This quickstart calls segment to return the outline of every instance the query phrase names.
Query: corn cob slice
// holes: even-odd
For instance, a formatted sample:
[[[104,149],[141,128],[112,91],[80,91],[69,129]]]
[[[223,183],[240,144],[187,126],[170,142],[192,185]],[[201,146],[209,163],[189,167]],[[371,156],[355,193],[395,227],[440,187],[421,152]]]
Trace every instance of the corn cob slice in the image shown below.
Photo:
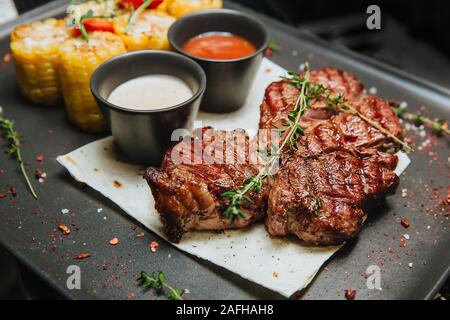
[[[126,29],[129,17],[129,14],[122,15],[114,19],[114,27],[115,33],[121,37],[128,51],[149,49],[164,50],[169,50],[169,44],[167,34],[168,30],[175,20],[175,18],[162,11],[152,10],[147,10],[140,14],[127,34]]]
[[[59,74],[60,59],[57,48],[61,42],[69,37],[69,33],[63,20],[49,19],[33,23],[22,25],[14,29],[11,35],[11,42],[10,46],[14,57],[17,75],[17,81],[23,95],[34,104],[54,105],[61,101],[61,90]]]
[[[207,9],[218,9],[222,8],[223,4],[222,0],[165,0],[167,7],[167,12],[171,15],[177,18],[196,11]]]
[[[106,129],[103,117],[91,93],[89,85],[90,78],[96,67],[106,60],[119,54],[127,52],[121,40],[118,36],[108,32],[101,32],[97,31],[89,34],[89,42],[78,38],[64,41],[59,48],[61,60],[61,79],[64,99],[69,120],[82,130],[89,132],[101,132]]]
[[[73,19],[73,15],[70,13],[76,12],[78,16],[82,16],[90,10],[93,12],[93,16],[106,18],[115,16],[120,11],[119,4],[119,0],[92,0],[90,1],[86,1],[69,5],[67,9],[68,14],[66,18],[69,19]]]

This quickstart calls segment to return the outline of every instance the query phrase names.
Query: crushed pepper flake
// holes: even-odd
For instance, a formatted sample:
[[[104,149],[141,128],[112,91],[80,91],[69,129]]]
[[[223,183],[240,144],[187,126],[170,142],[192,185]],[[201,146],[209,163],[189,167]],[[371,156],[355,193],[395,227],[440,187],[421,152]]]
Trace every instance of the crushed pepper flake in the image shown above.
[[[39,162],[43,162],[44,158],[42,155],[38,155],[36,158],[37,161]]]
[[[136,234],[136,237],[140,238],[144,237],[145,233],[144,235],[144,232],[140,232]]]
[[[401,225],[405,228],[409,228],[410,226],[409,220],[405,217],[404,216],[401,220]]]
[[[8,63],[12,61],[13,60],[13,56],[12,53],[8,53],[4,55],[3,60],[4,63]]]
[[[113,180],[113,185],[117,188],[118,188],[122,187],[122,183],[116,180]]]
[[[42,171],[38,169],[36,169],[35,172],[35,178],[37,179],[41,179],[42,177]]]
[[[5,193],[1,193],[0,195],[0,199],[6,198],[7,196],[7,194]]]
[[[150,244],[150,246],[149,246],[152,253],[155,253],[157,250],[157,246],[158,248],[160,244],[156,241],[152,241]]]
[[[68,226],[65,225],[65,224],[61,224],[60,223],[59,228],[65,236],[66,235],[67,235],[71,233],[71,231]]]
[[[117,245],[119,243],[119,239],[117,237],[115,237],[113,238],[109,241],[110,246],[111,245]]]
[[[88,253],[81,253],[77,255],[73,258],[76,259],[81,260],[92,256],[92,254]]]
[[[9,190],[12,196],[15,197],[17,196],[17,189],[14,187],[10,187],[10,188]]]
[[[345,291],[345,298],[348,300],[354,300],[356,296],[356,290],[348,289],[346,290]]]

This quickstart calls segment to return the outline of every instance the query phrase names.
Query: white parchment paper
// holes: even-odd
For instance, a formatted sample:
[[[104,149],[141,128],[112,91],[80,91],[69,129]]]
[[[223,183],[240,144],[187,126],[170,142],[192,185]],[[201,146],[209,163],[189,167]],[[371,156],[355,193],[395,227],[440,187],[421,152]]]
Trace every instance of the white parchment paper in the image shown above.
[[[184,251],[223,267],[247,279],[277,292],[287,297],[304,288],[313,278],[323,263],[327,261],[341,246],[317,247],[309,246],[293,238],[278,239],[270,238],[263,224],[258,224],[244,230],[234,230],[221,233],[211,232],[191,232],[184,235],[180,243],[173,245]],[[58,157],[57,161],[65,167],[75,179],[88,185],[113,201],[126,212],[161,237],[166,238],[158,214],[154,208],[154,201],[149,188],[141,174],[144,168],[126,163],[117,155],[112,136],[88,144],[67,154]],[[264,59],[255,82],[244,107],[233,113],[220,115],[204,113],[199,113],[197,126],[210,125],[218,129],[227,129],[240,128],[257,130],[259,118],[259,106],[262,100],[266,86],[286,73],[284,69],[268,60]],[[405,154],[399,153],[400,161],[396,171],[399,176],[411,162]],[[115,181],[121,183],[120,188]]]

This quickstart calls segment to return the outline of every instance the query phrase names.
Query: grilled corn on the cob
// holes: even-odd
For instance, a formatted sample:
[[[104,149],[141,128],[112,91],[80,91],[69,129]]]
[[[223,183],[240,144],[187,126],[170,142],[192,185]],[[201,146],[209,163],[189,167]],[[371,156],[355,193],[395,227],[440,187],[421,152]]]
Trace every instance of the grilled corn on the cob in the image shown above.
[[[33,23],[22,25],[13,30],[11,37],[11,42],[10,46],[14,57],[17,74],[17,80],[22,93],[27,99],[36,104],[50,105],[54,105],[61,101],[61,91],[59,73],[60,59],[57,47],[70,36],[63,20],[49,19]]]
[[[167,7],[167,12],[171,15],[175,17],[180,17],[193,12],[206,9],[217,9],[222,8],[223,5],[222,0],[165,0]]]
[[[125,52],[126,50],[119,36],[113,34],[108,32],[93,32],[89,34],[89,41],[85,41],[81,39],[70,39],[63,42],[59,48],[61,59],[61,80],[65,103],[69,119],[78,127],[84,131],[91,132],[100,132],[105,130],[105,125],[104,120],[96,103],[91,93],[89,85],[90,78],[93,72],[99,64],[112,57]]]
[[[129,18],[129,14],[124,14],[114,19],[114,30],[122,39],[128,51],[150,49],[165,50],[169,49],[169,44],[167,34],[169,28],[175,20],[175,18],[162,11],[152,10],[146,10],[138,16],[128,33],[126,32],[126,28]]]

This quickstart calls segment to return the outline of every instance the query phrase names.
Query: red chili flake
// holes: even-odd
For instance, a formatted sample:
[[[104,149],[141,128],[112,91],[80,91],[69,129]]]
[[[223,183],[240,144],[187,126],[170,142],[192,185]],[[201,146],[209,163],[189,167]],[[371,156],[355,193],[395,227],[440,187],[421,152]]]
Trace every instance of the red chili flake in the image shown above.
[[[401,225],[405,228],[409,228],[410,226],[409,220],[407,218],[403,217],[401,220]]]
[[[405,237],[401,236],[400,241],[400,247],[403,248],[407,247],[407,239]]]
[[[348,289],[349,290],[345,290],[345,295],[346,299],[350,300],[354,300],[356,296],[356,290]]]
[[[144,237],[145,233],[144,235],[144,232],[140,232],[136,234],[136,237],[140,238]]]
[[[7,196],[7,194],[5,193],[1,193],[0,195],[0,199],[6,198]]]
[[[42,178],[42,171],[38,169],[36,169],[35,172],[35,178],[38,179]]]
[[[88,253],[81,253],[77,255],[73,258],[76,259],[81,260],[92,256],[92,254]]]
[[[113,183],[116,188],[120,188],[122,185],[122,183],[118,182],[120,181],[114,180]]]
[[[273,54],[273,50],[269,48],[268,47],[265,51],[265,56],[267,57],[271,57]]]
[[[155,253],[157,251],[157,247],[159,247],[159,243],[155,241],[152,241],[150,245],[150,249],[152,253]]]
[[[65,226],[67,225],[61,224],[60,223],[59,228],[62,232],[65,236],[66,235],[70,234],[71,231],[70,231],[69,227]]]
[[[38,162],[42,162],[44,159],[45,158],[41,155],[38,155],[36,158],[36,159]]]
[[[12,196],[15,197],[17,196],[17,191],[15,187],[10,187],[10,188],[9,190]]]
[[[116,237],[115,237],[109,241],[109,244],[112,245],[117,245],[119,243],[119,239]]]
[[[3,58],[3,62],[8,63],[12,61],[13,57],[11,53],[6,53],[8,54],[5,54]]]

